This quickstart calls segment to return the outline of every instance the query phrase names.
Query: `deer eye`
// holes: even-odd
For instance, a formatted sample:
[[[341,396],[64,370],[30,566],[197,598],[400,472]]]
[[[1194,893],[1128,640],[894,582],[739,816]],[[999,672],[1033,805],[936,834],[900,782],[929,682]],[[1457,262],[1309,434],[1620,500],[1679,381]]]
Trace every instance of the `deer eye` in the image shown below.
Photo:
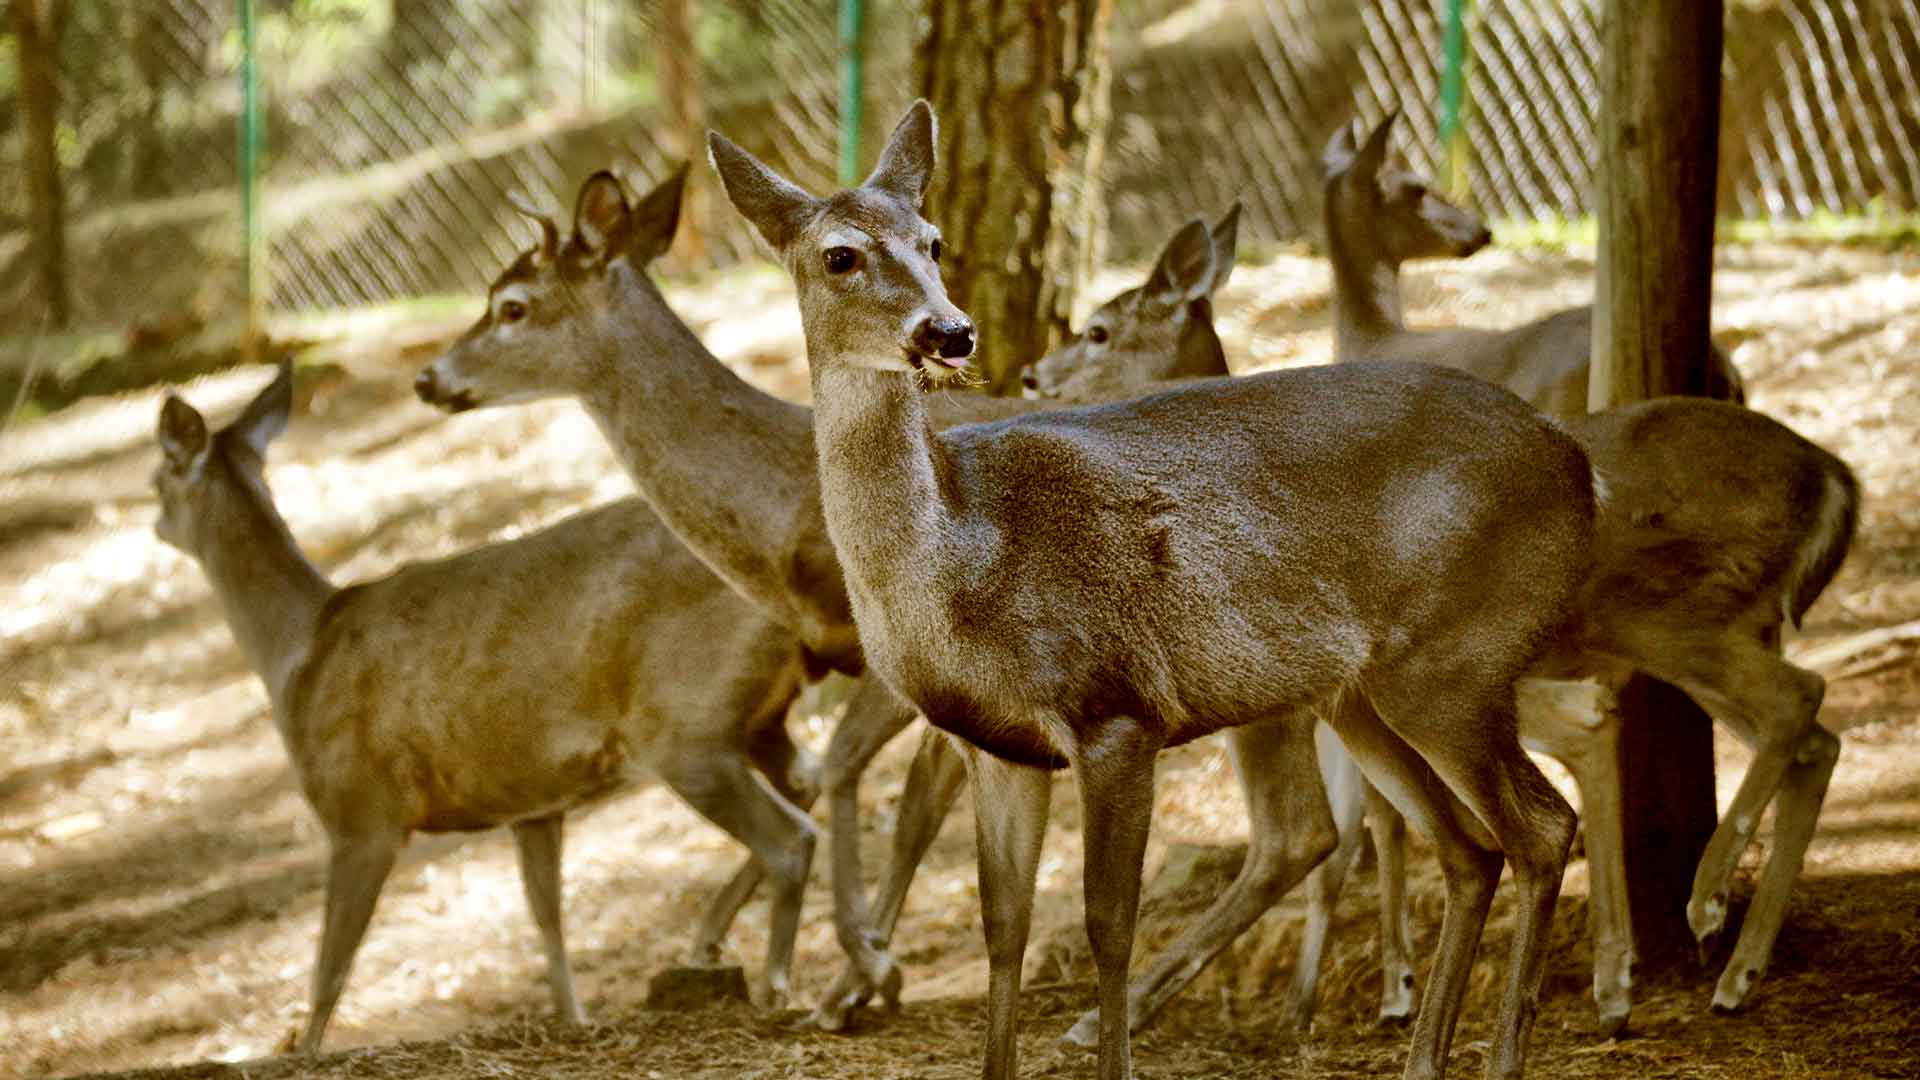
[[[940,238],[936,238],[931,241],[930,248],[930,256],[934,262],[938,263],[941,260],[943,252],[943,246]]]
[[[1107,343],[1110,335],[1106,327],[1096,324],[1088,329],[1087,338],[1090,343],[1100,345]]]
[[[500,305],[499,316],[501,322],[509,324],[518,322],[524,319],[529,312],[526,304],[517,300],[507,300]]]
[[[850,272],[858,267],[860,260],[859,252],[850,247],[838,246],[827,249],[824,255],[825,267],[829,273],[837,275]]]

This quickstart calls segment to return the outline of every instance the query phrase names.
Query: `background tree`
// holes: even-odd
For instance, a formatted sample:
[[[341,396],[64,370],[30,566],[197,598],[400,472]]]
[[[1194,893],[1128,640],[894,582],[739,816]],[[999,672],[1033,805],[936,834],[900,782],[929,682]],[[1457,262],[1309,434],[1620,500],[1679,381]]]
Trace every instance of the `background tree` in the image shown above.
[[[1604,14],[1600,162],[1597,170],[1599,241],[1590,406],[1596,410],[1658,396],[1702,391],[1709,341],[1723,34],[1722,0],[1689,0],[1651,5],[1609,0]],[[1638,675],[1622,695],[1625,720],[1620,750],[1627,872],[1638,963],[1644,968],[1667,964],[1692,952],[1684,911],[1696,866],[1716,822],[1712,723],[1706,715],[1676,688]]]
[[[1067,331],[1075,303],[1100,258],[1104,218],[1100,181],[1109,111],[1111,0],[1001,0],[985,5],[965,0],[925,0],[914,57],[917,91],[932,103],[939,119],[939,174],[927,210],[944,235],[946,281],[952,297],[980,325],[980,363],[995,393],[1011,389],[1022,366],[1041,355]]]
[[[38,296],[47,320],[54,326],[66,326],[72,314],[67,272],[64,194],[57,148],[57,118],[60,99],[58,53],[66,12],[65,0],[10,0],[9,25],[17,46],[19,87],[25,122],[22,128],[26,179],[29,194],[34,274]]]
[[[698,162],[705,153],[705,122],[699,86],[701,66],[693,31],[695,13],[693,0],[660,0],[658,22],[655,34],[658,80],[673,154],[684,160]],[[688,266],[704,263],[709,169],[697,168],[689,172],[682,219],[674,244],[675,255]]]

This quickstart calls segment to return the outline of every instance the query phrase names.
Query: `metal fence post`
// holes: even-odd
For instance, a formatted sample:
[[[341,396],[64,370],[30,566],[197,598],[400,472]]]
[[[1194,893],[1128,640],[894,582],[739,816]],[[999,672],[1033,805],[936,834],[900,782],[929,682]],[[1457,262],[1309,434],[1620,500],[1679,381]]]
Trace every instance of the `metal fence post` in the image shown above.
[[[1466,161],[1470,148],[1465,137],[1464,112],[1466,101],[1467,29],[1468,8],[1473,0],[1448,0],[1446,22],[1443,42],[1444,64],[1441,94],[1440,135],[1446,159],[1446,185],[1453,196],[1464,197],[1467,192]]]
[[[263,323],[266,300],[266,275],[267,245],[260,201],[260,159],[264,133],[264,122],[261,106],[257,54],[255,0],[237,0],[242,49],[240,69],[242,108],[240,123],[240,153],[242,222],[245,244],[244,264],[247,320],[244,348],[249,362],[258,362],[264,337]]]
[[[839,27],[841,56],[840,134],[839,181],[844,186],[852,186],[860,180],[860,139],[863,115],[864,49],[863,39],[864,13],[864,0],[839,0]]]

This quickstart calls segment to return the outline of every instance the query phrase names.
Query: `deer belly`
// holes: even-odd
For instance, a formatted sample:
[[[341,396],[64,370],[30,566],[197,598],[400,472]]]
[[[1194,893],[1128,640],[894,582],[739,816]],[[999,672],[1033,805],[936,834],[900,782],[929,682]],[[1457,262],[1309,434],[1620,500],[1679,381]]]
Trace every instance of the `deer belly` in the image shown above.
[[[560,735],[535,743],[514,739],[477,754],[423,756],[414,758],[414,786],[419,799],[413,828],[429,832],[478,830],[559,813],[599,797],[629,782],[631,754],[624,735],[611,729],[594,742]]]
[[[964,693],[943,689],[928,689],[913,695],[912,699],[931,724],[998,758],[1018,764],[1037,768],[1060,769],[1067,767],[1068,761],[1046,732],[1037,725],[1010,722],[991,715],[980,703]]]

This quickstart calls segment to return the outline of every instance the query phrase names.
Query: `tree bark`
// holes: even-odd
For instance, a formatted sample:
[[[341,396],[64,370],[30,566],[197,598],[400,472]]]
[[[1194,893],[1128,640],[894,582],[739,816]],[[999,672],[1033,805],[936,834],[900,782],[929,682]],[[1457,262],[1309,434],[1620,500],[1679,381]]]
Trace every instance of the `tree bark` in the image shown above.
[[[704,153],[705,124],[699,84],[699,64],[693,33],[693,0],[660,0],[656,40],[662,100],[674,154],[682,159],[698,162]],[[680,223],[674,246],[674,256],[687,266],[703,263],[706,251],[707,195],[710,170],[697,167],[689,172]]]
[[[64,16],[64,0],[12,0],[9,9],[10,28],[17,42],[20,97],[25,118],[23,128],[25,168],[30,204],[33,265],[38,296],[49,325],[66,327],[72,314],[67,268],[64,192],[57,150],[57,115],[59,103],[58,51]]]
[[[980,327],[980,366],[995,393],[1017,386],[1018,371],[1062,339],[1100,255],[1105,233],[1101,180],[1109,113],[1111,0],[993,0],[985,4],[963,0],[925,0],[915,61],[917,87],[935,108],[939,123],[940,173],[928,201],[928,216],[942,230],[946,281],[952,298]]]
[[[1596,410],[1657,396],[1704,391],[1707,381],[1723,33],[1722,0],[1664,0],[1654,4],[1609,0],[1604,14],[1600,167],[1597,171],[1599,241],[1590,406]],[[1684,911],[1698,861],[1716,821],[1712,724],[1693,702],[1671,686],[1638,675],[1621,699],[1624,719],[1620,755],[1628,883],[1638,965],[1644,970],[1672,964],[1693,951]]]

